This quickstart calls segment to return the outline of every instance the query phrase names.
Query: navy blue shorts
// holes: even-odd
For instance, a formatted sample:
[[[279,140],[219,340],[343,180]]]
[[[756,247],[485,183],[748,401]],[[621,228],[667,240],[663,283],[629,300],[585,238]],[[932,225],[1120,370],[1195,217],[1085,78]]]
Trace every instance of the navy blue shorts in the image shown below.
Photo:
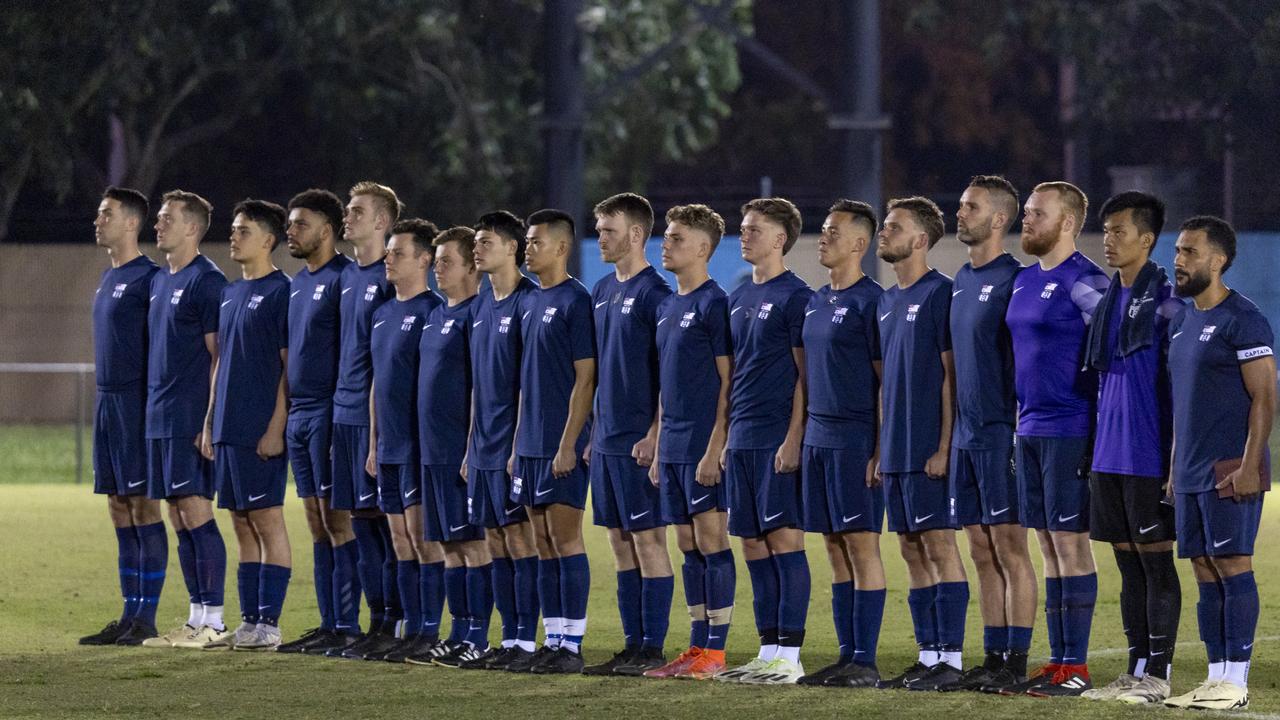
[[[571,472],[564,477],[556,478],[552,472],[552,458],[529,457],[517,455],[514,464],[514,471],[511,481],[511,500],[527,507],[544,507],[554,504],[561,504],[585,510],[588,485],[588,478],[581,462],[577,463]]]
[[[1175,493],[1175,511],[1178,553],[1181,558],[1253,555],[1255,541],[1259,528],[1263,504],[1263,494],[1246,501],[1237,501],[1232,498],[1218,498],[1216,489],[1198,493]]]
[[[204,458],[195,446],[194,438],[155,438],[147,440],[148,456],[148,496],[156,500],[190,496],[200,496],[210,499],[214,498],[214,483],[211,463]]]
[[[630,455],[616,455],[592,452],[588,471],[589,475],[594,525],[628,531],[644,531],[663,525],[660,491],[649,481],[649,468],[642,467]]]
[[[330,508],[337,510],[378,510],[378,482],[364,470],[369,448],[369,428],[365,426],[332,423],[332,489],[329,496]]]
[[[287,476],[287,464],[284,455],[264,460],[258,457],[256,448],[220,443],[214,445],[214,473],[218,490],[218,507],[235,511],[248,511],[283,505]]]
[[[493,470],[468,467],[467,490],[467,504],[469,521],[477,527],[490,528],[500,528],[528,520],[528,514],[524,507],[510,499],[511,489],[507,473],[504,469]]]
[[[333,486],[333,462],[331,450],[332,422],[327,415],[296,417],[291,415],[287,422],[285,436],[288,457],[293,473],[297,494],[299,498],[317,497],[328,498]]]
[[[1089,438],[1017,436],[1015,449],[1016,467],[1022,524],[1029,528],[1071,532],[1085,532],[1089,530],[1090,507],[1089,477],[1092,442]]]
[[[940,529],[954,529],[959,527],[955,513],[955,505],[949,493],[949,481],[944,478],[934,479],[922,472],[882,473],[884,498],[889,530],[896,533],[915,533]]]
[[[405,508],[421,503],[422,498],[421,493],[419,464],[415,463],[396,464],[380,463],[378,467],[377,487],[378,507],[385,514],[403,514]]]
[[[145,427],[146,394],[144,388],[137,390],[98,392],[95,403],[92,462],[95,493],[119,496],[141,496],[147,494],[148,476],[148,460]]]
[[[1011,435],[1008,442],[994,449],[968,449],[952,448],[949,461],[950,493],[956,501],[957,520],[962,526],[1019,523],[1021,515],[1018,499],[1018,487],[1012,461],[1013,448]]]
[[[803,497],[803,527],[805,531],[825,534],[849,532],[881,532],[883,527],[884,495],[880,489],[866,486],[866,473],[871,450],[859,441],[860,447],[838,449],[804,446],[802,457]]]
[[[750,538],[761,537],[773,530],[786,527],[795,528],[801,525],[801,480],[798,472],[778,473],[774,471],[775,449],[727,450],[725,481],[727,488],[729,512],[728,531],[731,535]]]
[[[459,473],[460,463],[440,465],[421,465],[422,511],[424,538],[429,541],[440,542],[459,542],[481,540],[485,538],[484,529],[469,522],[467,483]]]
[[[659,463],[659,473],[661,496],[661,511],[664,522],[676,524],[691,524],[694,516],[703,512],[714,511],[724,512],[728,509],[727,487],[722,474],[720,481],[712,486],[704,486],[696,481],[697,463]]]

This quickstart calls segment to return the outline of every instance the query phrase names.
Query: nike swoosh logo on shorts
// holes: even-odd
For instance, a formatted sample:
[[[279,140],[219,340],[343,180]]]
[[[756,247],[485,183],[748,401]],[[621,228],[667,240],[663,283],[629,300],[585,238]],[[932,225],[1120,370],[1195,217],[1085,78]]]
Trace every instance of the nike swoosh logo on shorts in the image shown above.
[[[248,498],[248,502],[256,502],[266,497],[266,494],[262,494],[256,496],[250,495]]]
[[[1158,523],[1151,526],[1142,528],[1139,529],[1140,534],[1145,534],[1159,527],[1159,523]]]
[[[700,503],[710,497],[709,493],[698,498],[693,500],[691,504],[696,505]]]
[[[1010,506],[1007,506],[999,510],[992,511],[991,514],[993,516],[997,516],[1002,514],[1006,512],[1010,509]]]
[[[405,492],[405,497],[412,497],[417,492],[418,488],[415,487]]]
[[[174,489],[187,485],[190,481],[189,479],[179,483],[175,483],[170,486]]]
[[[1220,541],[1216,541],[1212,544],[1215,548],[1220,547],[1230,542],[1234,538],[1230,538]]]
[[[521,508],[517,506],[505,510],[505,514],[509,515],[513,514],[518,510]]]
[[[320,491],[323,491],[327,490],[332,487],[332,483],[328,485],[321,485],[319,488]]]
[[[917,524],[922,523],[932,518],[935,514],[932,513],[923,517],[914,517],[914,522]]]
[[[770,522],[779,517],[784,513],[780,512],[773,515],[769,515],[764,517],[764,522]]]
[[[142,481],[128,483],[128,487],[130,487],[130,488],[139,486],[145,483],[147,481],[143,480],[140,480]]]
[[[450,532],[457,532],[468,527],[467,523],[456,527],[450,526]]]
[[[1058,522],[1062,523],[1067,522],[1076,518],[1079,516],[1079,512],[1070,516],[1066,516],[1066,517],[1059,515]]]
[[[863,515],[860,513],[850,517],[842,517],[842,522],[846,523],[851,522],[861,517]]]
[[[375,493],[371,493],[366,495],[361,495],[359,499],[362,502],[367,500],[371,498],[375,495]]]
[[[650,511],[647,510],[638,514],[631,514],[630,517],[631,520],[635,520],[647,515]]]
[[[540,497],[553,491],[554,488],[550,488],[535,492],[535,497]]]
[[[594,307],[597,309],[603,305],[607,304],[610,301],[606,300],[595,304]]]

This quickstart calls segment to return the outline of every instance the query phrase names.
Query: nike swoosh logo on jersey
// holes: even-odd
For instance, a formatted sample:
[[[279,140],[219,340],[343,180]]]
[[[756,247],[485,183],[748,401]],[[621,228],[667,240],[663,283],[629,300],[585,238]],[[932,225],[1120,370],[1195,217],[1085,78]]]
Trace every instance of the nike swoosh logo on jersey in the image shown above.
[[[735,307],[731,309],[730,314],[731,315],[741,308],[743,306],[735,306]]]
[[[375,493],[370,493],[366,495],[361,495],[359,499],[362,502],[367,500],[373,497]]]
[[[226,300],[221,303],[220,307],[223,307],[233,301],[231,300]]]
[[[423,329],[425,330],[428,329],[434,325],[435,324],[427,324],[429,325],[425,325]]]
[[[773,515],[768,515],[764,517],[764,522],[770,522],[775,519],[781,516],[784,512],[780,512]]]
[[[296,290],[292,292],[291,292],[290,296],[291,298],[297,295],[300,291],[301,290]]]
[[[954,290],[952,294],[953,298],[964,291],[963,287],[962,289]]]
[[[1159,527],[1159,523],[1158,523],[1151,526],[1142,528],[1139,529],[1140,534],[1145,534]]]
[[[130,488],[139,486],[146,482],[145,480],[140,480],[142,481],[132,482],[128,483],[128,487],[130,487]]]
[[[411,497],[416,494],[418,488],[414,487],[404,493],[406,498]]]
[[[808,310],[804,313],[806,317],[818,311],[815,309],[811,309],[813,310]]]
[[[149,299],[150,301],[154,301],[157,296],[158,295],[151,295]]]
[[[597,309],[606,304],[610,301],[606,300],[595,304],[594,307]]]
[[[1006,506],[1000,510],[992,511],[991,514],[993,516],[997,516],[1002,514],[1006,512],[1010,509],[1010,506]]]
[[[842,517],[842,522],[847,523],[851,522],[861,517],[863,513],[860,513],[850,517]]]
[[[1066,516],[1066,517],[1059,515],[1058,522],[1062,523],[1067,522],[1076,518],[1079,516],[1079,513],[1070,516]]]
[[[1022,287],[1017,287],[1015,288],[1014,288],[1011,294],[1015,294],[1024,288]]]
[[[917,524],[923,523],[933,517],[935,514],[932,513],[923,517],[914,517],[914,522]]]
[[[468,527],[467,523],[457,527],[451,526],[450,528],[450,532],[458,532]]]
[[[660,325],[668,319],[669,318],[663,318],[658,321],[657,325]]]
[[[526,311],[522,316],[522,320],[527,318],[531,311]]]
[[[473,323],[473,328],[476,327],[484,322],[484,320],[480,320]]]
[[[187,485],[190,481],[189,479],[179,483],[175,483],[170,486],[174,489]]]
[[[647,510],[643,512],[638,514],[631,514],[630,517],[631,520],[636,520],[647,515],[650,511]]]
[[[552,492],[553,488],[549,488],[547,489],[535,492],[535,497],[540,497]]]
[[[892,314],[892,311],[891,311],[879,317],[879,321],[883,321]]]
[[[1180,335],[1183,334],[1183,331],[1179,331],[1172,336],[1171,339],[1175,339],[1176,338]]]
[[[376,323],[375,323],[373,327],[376,328],[385,323],[387,321],[383,320],[385,321],[380,321]]]
[[[351,291],[352,288],[346,288],[342,290],[342,294],[346,295],[345,294]]]
[[[691,504],[696,505],[700,503],[710,497],[709,493],[698,498],[693,500]]]
[[[1212,544],[1215,548],[1220,547],[1230,542],[1234,538],[1230,538],[1220,541],[1216,541]]]
[[[262,499],[266,497],[266,493],[255,496],[251,495],[248,498],[248,502],[252,503]]]

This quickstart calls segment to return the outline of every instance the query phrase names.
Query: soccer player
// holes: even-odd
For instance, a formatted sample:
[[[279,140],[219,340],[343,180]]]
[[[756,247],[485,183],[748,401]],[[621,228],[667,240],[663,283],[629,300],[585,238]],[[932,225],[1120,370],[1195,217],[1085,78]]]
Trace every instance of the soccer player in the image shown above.
[[[545,643],[531,658],[527,670],[536,674],[579,673],[583,668],[581,648],[586,625],[590,572],[582,535],[582,518],[589,480],[579,461],[587,440],[585,426],[595,387],[595,352],[592,333],[591,296],[583,285],[567,273],[567,261],[575,243],[574,219],[563,211],[546,209],[535,212],[526,220],[527,266],[538,277],[540,289],[528,297],[522,315],[523,350],[521,355],[519,408],[514,451],[511,461],[511,500],[528,508],[539,561],[538,592],[543,615]]]
[[[658,490],[648,479],[658,428],[658,361],[655,335],[658,305],[672,293],[668,284],[646,260],[645,248],[653,226],[653,210],[647,199],[632,193],[621,193],[599,203],[594,209],[601,259],[615,268],[595,285],[592,296],[599,375],[590,446],[583,459],[589,466],[594,523],[607,529],[617,573],[617,598],[625,642],[624,648],[607,662],[584,669],[584,674],[636,676],[667,663],[663,654],[674,584]]]
[[[332,417],[339,356],[340,300],[340,275],[352,260],[334,249],[342,228],[343,204],[337,196],[327,190],[311,189],[295,195],[289,202],[286,235],[289,254],[307,263],[293,278],[289,306],[289,356],[287,364],[290,408],[286,430],[286,444],[298,495],[302,499],[312,539],[314,581],[321,625],[292,642],[279,645],[277,651],[321,654],[335,647],[345,647],[358,639],[359,587],[357,576],[358,555],[349,511],[329,508],[328,499],[333,486],[331,458]]]
[[[877,231],[877,217],[867,203],[839,200],[829,209],[818,245],[819,262],[829,270],[830,283],[816,291],[806,307],[803,332],[808,390],[808,415],[804,438],[802,469],[804,531],[823,534],[832,569],[832,608],[839,650],[838,661],[800,679],[800,684],[857,687],[874,686],[880,679],[876,664],[876,652],[886,593],[879,543],[884,517],[884,498],[876,475],[879,377],[881,373],[876,308],[884,288],[861,272],[861,261]]]
[[[979,606],[983,621],[984,660],[941,690],[993,690],[1024,681],[1036,603],[1036,579],[1028,550],[1026,528],[1021,525],[1012,460],[1016,405],[1013,382],[1013,352],[1005,315],[1020,263],[1004,250],[1005,237],[1019,215],[1018,191],[1003,176],[974,176],[962,195],[956,217],[957,239],[967,247],[969,261],[956,274],[951,293],[950,331],[956,376],[956,409],[950,468],[951,496],[956,500],[957,520],[965,529],[978,578]]]
[[[724,232],[724,220],[708,206],[695,204],[675,207],[667,212],[662,254],[663,267],[677,275],[677,293],[667,297],[658,308],[657,337],[659,354],[660,420],[656,462],[650,468],[650,480],[660,486],[663,520],[676,525],[677,543],[685,559],[681,569],[690,621],[690,647],[665,666],[645,672],[646,677],[707,679],[725,669],[725,649],[734,603],[736,569],[727,533],[727,496],[720,459],[727,440],[732,341],[728,321],[728,299],[722,288],[709,277],[707,266]]]
[[[434,258],[433,238],[439,233],[434,223],[415,218],[398,221],[393,227],[385,259],[387,279],[396,295],[374,311],[370,342],[373,377],[370,404],[370,448],[365,471],[377,478],[378,505],[389,523],[396,562],[397,592],[404,612],[404,636],[399,644],[377,652],[366,652],[364,659],[398,662],[431,649],[437,643],[443,603],[444,554],[439,543],[426,541],[423,531],[422,492],[417,419],[417,379],[419,368],[419,344],[426,317],[442,300],[427,287],[427,274]]]
[[[1169,367],[1172,390],[1174,442],[1171,477],[1180,556],[1190,558],[1200,594],[1197,613],[1200,634],[1208,654],[1208,678],[1196,689],[1165,701],[1169,706],[1216,710],[1242,709],[1248,706],[1247,680],[1259,611],[1259,596],[1251,562],[1267,483],[1261,479],[1270,472],[1268,441],[1276,408],[1276,371],[1273,330],[1255,304],[1223,284],[1222,277],[1236,258],[1236,236],[1230,225],[1218,218],[1198,215],[1182,223],[1174,257],[1176,294],[1194,301],[1170,324]]]
[[[522,341],[521,320],[528,297],[537,290],[536,284],[518,270],[525,258],[525,230],[523,222],[506,210],[484,214],[477,222],[474,255],[477,270],[488,275],[490,288],[478,296],[471,321],[470,350],[473,389],[470,433],[463,471],[467,473],[468,513],[472,524],[486,528],[491,557],[494,604],[501,618],[502,643],[473,662],[485,669],[527,669],[533,660],[539,611],[538,586],[539,565],[527,511],[509,498],[511,488],[508,464],[513,452],[519,394]]]
[[[753,591],[753,608],[761,645],[757,657],[742,666],[717,674],[717,681],[790,685],[805,674],[799,660],[810,592],[810,577],[801,525],[800,454],[805,421],[805,362],[802,340],[804,312],[813,291],[784,264],[784,256],[794,245],[802,228],[799,209],[783,198],[760,198],[742,206],[741,255],[752,267],[752,276],[731,293],[729,318],[734,350],[734,368],[731,387],[729,437],[723,459],[729,506],[728,533],[740,537]]]
[[[404,208],[392,189],[384,185],[364,180],[351,188],[343,222],[343,236],[353,247],[355,262],[348,265],[339,276],[339,356],[337,382],[333,398],[333,423],[331,443],[332,483],[329,499],[331,509],[350,512],[358,553],[357,568],[370,613],[368,634],[351,645],[329,649],[325,655],[360,659],[367,653],[384,653],[396,644],[397,626],[403,618],[396,576],[397,565],[388,523],[378,508],[376,479],[365,470],[369,449],[369,395],[371,379],[369,340],[375,310],[393,295],[386,278],[385,261],[387,236]]]
[[[285,236],[286,210],[272,202],[248,199],[234,206],[229,255],[241,268],[242,278],[225,286],[220,304],[218,338],[219,349],[202,436],[201,452],[213,465],[219,507],[230,510],[239,550],[238,585],[242,622],[231,637],[210,644],[226,644],[237,650],[272,650],[281,643],[279,621],[291,574],[291,550],[282,510],[287,475],[284,434],[287,421],[287,395],[288,315],[290,278],[272,264],[272,252]]]
[[[943,214],[936,204],[923,197],[890,200],[877,248],[877,256],[892,265],[898,281],[881,295],[877,309],[882,359],[882,418],[878,472],[883,482],[889,529],[899,535],[899,546],[909,574],[908,604],[919,651],[918,661],[896,677],[879,683],[878,687],[937,690],[960,679],[969,587],[956,542],[957,519],[947,477],[954,417],[955,375],[949,325],[952,281],[928,266],[927,254],[944,233]]]
[[[218,267],[199,252],[199,244],[208,229],[212,211],[211,203],[194,193],[176,190],[164,194],[155,226],[157,247],[165,254],[168,267],[152,275],[148,316],[146,433],[148,448],[148,497],[168,501],[170,521],[178,538],[178,556],[190,600],[187,623],[159,637],[151,637],[142,624],[136,624],[116,642],[160,647],[199,648],[228,636],[222,616],[226,565],[226,547],[213,517],[214,486],[210,465],[201,453],[201,435],[210,386],[212,366],[218,355],[217,333],[220,301],[227,280]]]
[[[107,495],[108,511],[117,536],[119,580],[123,601],[121,616],[96,633],[80,639],[80,645],[112,645],[135,623],[142,627],[130,636],[155,636],[155,614],[167,567],[168,544],[158,502],[147,497],[145,429],[146,395],[146,358],[147,322],[151,279],[160,268],[138,249],[138,237],[150,211],[147,198],[136,190],[111,186],[104,191],[94,223],[96,243],[106,249],[112,266],[104,272],[94,297],[93,320],[97,389],[94,426],[94,492]]]
[[[1087,666],[1088,643],[1097,591],[1097,577],[1089,540],[1089,474],[1097,388],[1095,372],[1082,368],[1088,326],[1108,281],[1098,266],[1076,250],[1076,241],[1086,218],[1087,198],[1076,186],[1061,181],[1038,184],[1024,205],[1021,244],[1023,251],[1039,259],[1016,277],[1006,317],[1014,348],[1016,396],[1019,404],[1015,456],[1022,525],[1036,529],[1045,567],[1045,612],[1050,651],[1049,662],[1020,683],[1003,688],[1003,693],[1043,696],[1077,696],[1092,687]]]
[[[1090,538],[1111,543],[1121,578],[1120,611],[1129,649],[1128,669],[1109,685],[1082,693],[1089,699],[1114,699],[1133,704],[1162,703],[1170,694],[1169,674],[1181,609],[1181,588],[1172,554],[1175,528],[1173,507],[1163,500],[1171,440],[1171,405],[1166,364],[1169,322],[1183,309],[1164,270],[1148,259],[1164,224],[1164,203],[1152,195],[1131,190],[1109,198],[1101,208],[1106,264],[1117,270],[1096,310],[1087,338],[1086,364],[1098,372],[1100,389],[1090,485]]]

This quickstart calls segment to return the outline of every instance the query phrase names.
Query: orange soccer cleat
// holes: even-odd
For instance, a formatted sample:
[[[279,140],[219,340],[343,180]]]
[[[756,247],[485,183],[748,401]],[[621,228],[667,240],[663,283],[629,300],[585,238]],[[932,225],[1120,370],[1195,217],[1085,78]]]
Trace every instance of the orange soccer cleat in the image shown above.
[[[673,660],[662,666],[644,672],[643,676],[651,678],[661,678],[661,679],[678,677],[680,673],[685,671],[702,654],[703,650],[697,647],[690,647],[679,655]]]
[[[726,666],[724,650],[702,650],[689,666],[675,676],[678,678],[685,679],[706,680],[724,670]]]

